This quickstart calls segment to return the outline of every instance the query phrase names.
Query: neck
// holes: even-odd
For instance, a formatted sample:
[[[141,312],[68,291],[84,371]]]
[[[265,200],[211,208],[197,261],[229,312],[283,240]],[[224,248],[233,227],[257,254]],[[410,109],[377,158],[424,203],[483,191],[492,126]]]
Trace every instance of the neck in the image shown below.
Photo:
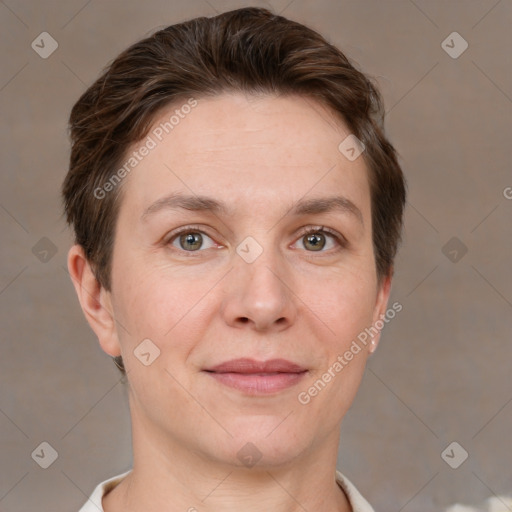
[[[330,437],[289,461],[281,461],[247,467],[241,466],[239,460],[229,461],[219,460],[199,450],[192,450],[142,420],[132,409],[133,469],[103,500],[104,512],[133,512],[143,510],[147,512],[227,512],[243,510],[247,512],[266,510],[277,512],[303,512],[308,509],[323,512],[351,512],[351,507],[345,494],[335,481],[336,459],[340,431],[334,431]]]

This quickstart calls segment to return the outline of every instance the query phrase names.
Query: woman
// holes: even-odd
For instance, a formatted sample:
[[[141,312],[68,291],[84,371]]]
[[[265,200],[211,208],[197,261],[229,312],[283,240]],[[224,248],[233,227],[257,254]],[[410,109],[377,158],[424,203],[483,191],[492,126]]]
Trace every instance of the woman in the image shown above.
[[[400,237],[405,196],[405,182],[394,149],[383,134],[383,109],[379,93],[365,75],[354,68],[343,54],[311,29],[262,9],[245,8],[168,27],[124,50],[77,102],[70,116],[72,147],[70,166],[63,188],[67,219],[74,229],[77,241],[68,253],[68,267],[83,310],[103,349],[127,376],[132,424],[133,469],[99,484],[80,512],[155,511],[298,510],[367,512],[373,510],[350,481],[335,469],[341,423],[357,392],[368,356],[375,350],[388,312],[393,263]]]

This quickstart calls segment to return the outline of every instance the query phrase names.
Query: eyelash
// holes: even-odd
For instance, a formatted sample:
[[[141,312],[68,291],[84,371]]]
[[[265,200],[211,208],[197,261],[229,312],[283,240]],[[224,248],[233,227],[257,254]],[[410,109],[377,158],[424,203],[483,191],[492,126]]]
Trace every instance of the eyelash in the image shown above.
[[[333,250],[323,251],[318,251],[321,254],[336,252],[347,247],[348,243],[344,237],[335,231],[324,226],[310,226],[302,229],[299,233],[297,240],[311,234],[323,233],[328,235],[335,239],[339,247]],[[183,234],[190,233],[197,233],[204,234],[213,240],[213,237],[203,230],[200,226],[194,225],[189,225],[169,234],[165,241],[166,246],[170,245],[176,238]],[[181,253],[185,253],[186,257],[196,257],[198,253],[202,252],[201,250],[195,251],[188,251],[172,247]],[[316,251],[305,251],[309,253],[315,253]]]
[[[339,247],[332,252],[335,252],[348,246],[346,239],[341,235],[337,232],[331,229],[324,226],[311,226],[313,227],[308,227],[301,230],[298,236],[298,240],[299,239],[311,234],[321,233],[326,234],[332,237],[338,243]],[[328,251],[320,251],[320,253],[330,252]],[[314,253],[317,251],[306,251],[309,252]]]

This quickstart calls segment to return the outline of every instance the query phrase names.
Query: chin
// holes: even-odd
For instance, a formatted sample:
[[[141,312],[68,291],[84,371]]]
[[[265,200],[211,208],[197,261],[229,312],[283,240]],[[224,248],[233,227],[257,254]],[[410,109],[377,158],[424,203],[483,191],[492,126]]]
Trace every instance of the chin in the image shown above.
[[[278,425],[283,420],[272,417],[273,421],[265,422],[264,428],[258,429],[253,426],[246,428],[239,428],[235,431],[231,429],[232,438],[226,439],[224,443],[216,445],[223,451],[218,456],[226,463],[239,467],[244,466],[251,468],[255,466],[260,469],[271,469],[277,466],[284,466],[300,456],[313,442],[304,437],[304,431],[299,432],[295,427],[292,431]]]

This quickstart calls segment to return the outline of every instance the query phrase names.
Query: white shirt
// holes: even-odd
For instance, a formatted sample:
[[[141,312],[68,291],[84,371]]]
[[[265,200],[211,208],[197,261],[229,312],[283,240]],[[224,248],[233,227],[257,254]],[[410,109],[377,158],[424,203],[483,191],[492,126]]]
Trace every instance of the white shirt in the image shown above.
[[[88,500],[78,512],[104,512],[102,505],[102,498],[118,484],[130,471],[124,473],[111,478],[97,485],[92,494]],[[352,483],[338,471],[336,471],[336,481],[345,493],[352,508],[352,512],[374,512],[374,510],[366,500],[361,495]]]

